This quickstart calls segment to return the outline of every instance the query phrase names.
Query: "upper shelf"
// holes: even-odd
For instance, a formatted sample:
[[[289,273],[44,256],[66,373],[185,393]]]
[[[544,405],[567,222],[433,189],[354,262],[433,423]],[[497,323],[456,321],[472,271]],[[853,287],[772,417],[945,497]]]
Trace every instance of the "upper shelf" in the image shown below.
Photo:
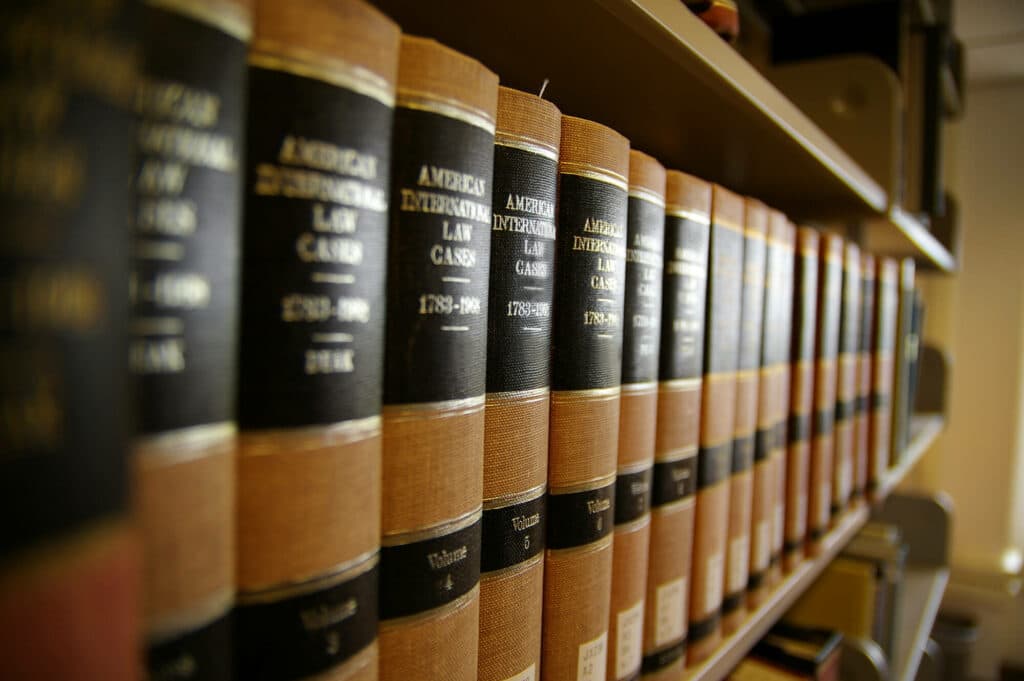
[[[956,268],[956,260],[947,248],[941,243],[915,218],[901,208],[895,207],[883,216],[865,221],[862,243],[867,250],[888,255],[911,256],[928,267],[945,272],[953,272]]]
[[[544,94],[566,114],[582,116],[609,125],[630,139],[633,147],[657,157],[665,166],[686,171],[762,200],[797,220],[857,219],[887,215],[890,200],[884,188],[750,64],[676,0],[523,0],[500,2],[374,0],[408,32],[432,37],[480,60],[499,75],[503,84],[537,93],[547,81]],[[906,228],[902,223],[890,220],[888,229],[900,233]],[[910,231],[909,244],[919,243],[918,230]]]

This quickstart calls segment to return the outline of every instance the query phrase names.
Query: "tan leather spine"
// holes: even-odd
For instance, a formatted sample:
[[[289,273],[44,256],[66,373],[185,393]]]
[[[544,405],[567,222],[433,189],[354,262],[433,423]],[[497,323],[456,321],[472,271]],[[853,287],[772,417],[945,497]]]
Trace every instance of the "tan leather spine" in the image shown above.
[[[482,512],[485,395],[444,402],[415,404],[385,404],[382,412],[383,448],[382,486],[383,492],[382,543],[389,547],[419,542],[418,533],[434,531],[441,536],[455,530],[446,526]],[[380,676],[386,680],[469,681],[477,679],[480,591],[479,584],[455,600],[416,615],[382,620],[379,630]],[[493,130],[497,117],[498,77],[475,60],[430,39],[406,35],[401,38],[397,90],[398,109],[424,109],[445,117]]]
[[[480,586],[480,635],[478,669],[478,681],[503,681],[539,668],[540,660],[544,560],[542,552],[517,565],[482,574]],[[522,500],[524,494],[536,489],[543,493],[547,478],[548,438],[550,407],[549,391],[547,385],[535,390],[488,393],[485,408],[483,494],[485,508],[512,499]],[[496,143],[557,156],[560,143],[561,114],[554,105],[534,95],[500,86],[497,106]],[[494,193],[495,211],[507,195],[507,188],[497,185],[499,174],[496,167]],[[491,269],[514,266],[510,261],[499,262],[492,249]],[[490,338],[489,352],[500,352],[500,338]],[[557,178],[552,174],[550,189],[554,195]],[[492,283],[491,297],[497,296]],[[546,354],[538,361],[547,362]]]
[[[145,551],[143,589],[144,609],[148,635],[157,639],[200,626],[226,613],[234,599],[235,432],[232,425],[210,438],[191,441],[179,433],[136,440],[134,455],[135,508]]]
[[[712,191],[711,240],[708,268],[708,295],[705,336],[704,385],[703,384],[699,469],[704,465],[700,460],[716,456],[722,451],[726,477],[706,485],[699,483],[696,498],[694,544],[691,587],[688,664],[703,661],[721,642],[721,608],[725,585],[725,565],[730,503],[730,478],[731,449],[735,431],[735,416],[742,282],[744,205],[743,198],[715,184]],[[715,367],[711,358],[718,354],[723,355],[722,367]],[[729,249],[729,239],[738,247]]]
[[[816,345],[816,362],[814,386],[814,417],[812,421],[812,436],[809,481],[808,519],[809,551],[812,556],[820,552],[821,540],[829,525],[835,451],[834,446],[834,414],[838,374],[838,320],[840,313],[843,252],[843,238],[828,232],[822,236],[819,272],[818,305],[818,337]],[[831,428],[820,430],[817,425],[832,419]]]
[[[541,676],[546,681],[577,681],[584,673],[603,674],[607,661],[608,635],[612,574],[612,536],[610,532],[598,540],[570,548],[546,549],[545,565]],[[614,482],[616,469],[621,387],[616,385],[592,390],[552,390],[549,444],[548,487],[550,495],[568,494],[603,488]],[[594,122],[570,116],[562,116],[559,174],[589,177],[621,189],[621,208],[625,208],[629,161],[629,142],[615,131]],[[573,290],[559,290],[556,285],[554,306],[558,308],[560,296],[583,295]],[[559,232],[570,233],[578,227],[563,223],[558,224]],[[556,269],[570,265],[556,260]],[[624,258],[619,258],[618,267],[624,269]],[[624,211],[621,229],[626,228]],[[553,334],[561,333],[556,323]],[[563,202],[559,210],[567,210]]]
[[[837,365],[836,424],[834,434],[834,452],[835,464],[833,472],[831,512],[833,517],[845,510],[851,498],[854,475],[855,417],[854,407],[858,388],[858,363],[857,344],[859,337],[860,290],[860,248],[855,244],[847,242],[843,255],[840,338],[840,345]]]
[[[878,263],[875,308],[875,327],[872,364],[872,390],[870,416],[869,489],[874,490],[884,479],[890,464],[890,445],[893,425],[891,409],[894,385],[896,332],[898,304],[899,262],[892,258],[881,258]]]
[[[608,632],[609,648],[607,656],[607,680],[633,678],[640,670],[642,647],[642,630],[644,619],[646,581],[648,572],[648,553],[650,541],[651,517],[649,512],[635,522],[616,527],[613,537],[613,580],[610,605],[610,615]],[[627,641],[632,641],[635,636],[637,645],[634,649]],[[635,665],[631,663],[631,655],[635,655]]]
[[[695,497],[691,495],[681,500],[653,509],[651,516],[651,531],[644,630],[644,652],[645,658],[678,645],[686,638],[693,543]],[[685,651],[672,662],[651,674],[644,673],[643,678],[661,678],[671,669],[683,670],[685,662]]]
[[[874,299],[876,268],[876,258],[871,254],[865,252],[862,256],[862,286],[860,343],[857,364],[857,396],[858,410],[855,428],[855,492],[859,498],[857,503],[862,503],[868,487],[869,469],[871,393],[872,375],[872,348],[874,325]]]
[[[817,325],[817,277],[820,242],[818,232],[802,226],[795,231],[794,250],[793,320],[794,350],[790,355],[788,416],[791,426],[787,437],[784,552],[784,568],[786,572],[792,571],[803,560],[809,503],[810,433],[810,422],[813,418],[815,364],[813,351]],[[794,432],[793,425],[802,425],[803,433]]]

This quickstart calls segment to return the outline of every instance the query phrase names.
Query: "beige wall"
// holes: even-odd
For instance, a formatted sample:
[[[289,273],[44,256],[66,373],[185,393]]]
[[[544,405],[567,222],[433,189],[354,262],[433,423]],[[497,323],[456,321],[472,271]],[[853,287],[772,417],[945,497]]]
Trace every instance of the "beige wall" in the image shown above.
[[[948,427],[913,478],[913,485],[948,491],[956,507],[952,556],[955,570],[980,584],[999,575],[1004,551],[1024,546],[1024,379],[1024,83],[968,90],[966,117],[956,125],[947,147],[949,186],[961,201],[963,238],[961,269],[956,278],[928,278],[924,283],[927,304],[925,337],[949,348],[954,359]],[[950,589],[946,603],[976,612],[984,628],[972,669],[979,678],[995,678],[1000,659],[1024,660],[1020,642],[1024,636],[1024,607],[1020,600],[960,585]]]

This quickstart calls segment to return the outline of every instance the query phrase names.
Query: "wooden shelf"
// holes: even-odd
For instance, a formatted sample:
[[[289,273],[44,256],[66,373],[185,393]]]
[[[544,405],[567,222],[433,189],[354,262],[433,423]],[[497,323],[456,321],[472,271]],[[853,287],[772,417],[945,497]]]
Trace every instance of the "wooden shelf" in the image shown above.
[[[956,262],[950,251],[935,238],[915,217],[898,207],[894,207],[883,216],[867,220],[861,234],[861,242],[866,249],[879,254],[898,256],[912,256],[927,267],[950,273],[956,270]]]
[[[688,681],[717,681],[726,677],[754,646],[815,580],[823,570],[868,520],[869,510],[864,504],[847,512],[836,526],[825,538],[821,554],[804,562],[780,584],[763,605],[750,615],[738,631],[727,637],[711,657],[703,663],[688,670],[684,677]],[[943,417],[936,415],[920,415],[914,417],[911,424],[911,440],[903,463],[891,471],[885,487],[886,494],[899,482],[920,458],[940,432],[944,424]]]
[[[832,531],[824,538],[822,552],[816,557],[806,560],[781,583],[759,609],[750,614],[740,629],[727,637],[711,657],[698,666],[688,669],[684,676],[687,681],[717,681],[726,677],[754,646],[817,578],[822,571],[867,521],[869,509],[862,505],[847,512]]]
[[[763,200],[799,220],[878,215],[888,208],[886,192],[827,135],[734,50],[676,0],[519,0],[515,2],[469,2],[457,0],[412,3],[401,0],[374,0],[409,33],[433,37],[480,60],[499,75],[503,84],[537,93],[547,79],[545,95],[565,113],[586,117],[613,127],[630,139],[634,147],[657,157],[669,167],[687,171]]]
[[[893,681],[914,681],[919,664],[942,600],[949,576],[949,568],[931,568],[911,567],[906,569],[901,586],[899,598],[896,627],[897,632],[896,648],[890,666]]]
[[[945,422],[943,416],[939,414],[919,414],[912,417],[910,425],[910,441],[899,463],[889,470],[884,480],[875,491],[875,499],[881,502],[904,479],[934,442],[944,427]]]

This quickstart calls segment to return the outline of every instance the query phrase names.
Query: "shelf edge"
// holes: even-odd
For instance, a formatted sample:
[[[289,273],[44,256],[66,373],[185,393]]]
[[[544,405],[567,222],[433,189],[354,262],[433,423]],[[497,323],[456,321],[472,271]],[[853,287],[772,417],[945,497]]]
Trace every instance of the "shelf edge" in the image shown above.
[[[914,421],[921,424],[920,429],[909,443],[904,453],[903,460],[894,467],[889,470],[884,479],[879,485],[875,493],[875,498],[879,503],[886,498],[892,491],[908,474],[920,460],[937,438],[944,428],[946,419],[940,414],[915,415]]]
[[[903,650],[902,668],[894,678],[898,681],[913,681],[916,675],[924,649],[929,637],[940,607],[949,578],[950,568],[936,568],[927,570],[931,575],[931,582],[927,599],[924,604],[910,647]],[[918,572],[923,570],[908,567],[908,571]]]

